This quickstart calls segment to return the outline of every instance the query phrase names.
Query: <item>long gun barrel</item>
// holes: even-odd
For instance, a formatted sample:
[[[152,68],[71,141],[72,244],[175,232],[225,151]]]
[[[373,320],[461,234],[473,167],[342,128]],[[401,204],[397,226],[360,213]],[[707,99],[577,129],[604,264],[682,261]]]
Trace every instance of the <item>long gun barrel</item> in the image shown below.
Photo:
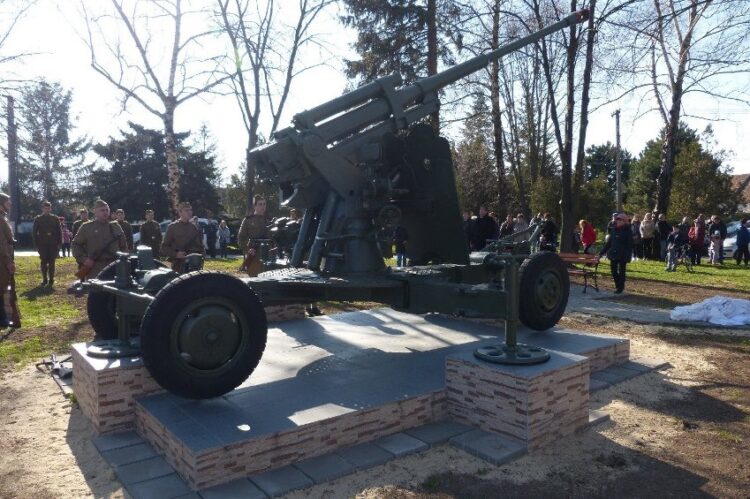
[[[542,29],[485,54],[475,57],[441,72],[400,88],[402,81],[400,75],[395,74],[378,79],[342,96],[294,116],[293,126],[279,131],[274,135],[274,141],[253,150],[250,157],[261,179],[277,183],[282,186],[284,201],[291,206],[305,208],[322,205],[330,188],[343,198],[366,185],[367,181],[355,165],[362,160],[373,159],[373,148],[362,147],[377,142],[385,133],[403,130],[439,109],[437,91],[485,67],[491,62],[537,41],[549,34],[588,19],[588,10],[584,9],[570,14],[561,20]]]

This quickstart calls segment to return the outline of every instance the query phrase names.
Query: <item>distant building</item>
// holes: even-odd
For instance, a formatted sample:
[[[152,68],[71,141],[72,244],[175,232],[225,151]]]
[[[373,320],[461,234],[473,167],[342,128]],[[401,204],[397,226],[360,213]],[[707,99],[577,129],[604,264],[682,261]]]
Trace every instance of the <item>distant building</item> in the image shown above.
[[[735,191],[741,192],[741,200],[738,206],[738,211],[744,213],[750,213],[750,174],[732,175],[732,186]]]

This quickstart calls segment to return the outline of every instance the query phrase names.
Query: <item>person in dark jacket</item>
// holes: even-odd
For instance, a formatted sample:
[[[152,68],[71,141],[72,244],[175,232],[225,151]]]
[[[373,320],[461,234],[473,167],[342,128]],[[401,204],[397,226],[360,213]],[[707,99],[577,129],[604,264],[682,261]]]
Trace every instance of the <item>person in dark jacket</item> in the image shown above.
[[[499,233],[499,237],[502,238],[506,236],[509,236],[513,234],[515,230],[515,223],[513,219],[512,215],[508,214],[505,221],[500,225]]]
[[[475,221],[474,219],[472,234],[471,249],[477,251],[485,247],[488,239],[497,239],[498,235],[498,227],[494,219],[489,216],[487,208],[484,206],[480,206],[479,211],[479,215]]]
[[[610,262],[611,271],[616,288],[615,293],[622,293],[625,287],[626,273],[626,267],[632,256],[633,248],[633,233],[626,214],[617,212],[613,214],[612,220],[607,229],[607,234],[604,245],[599,253],[599,259],[606,254]]]
[[[550,213],[544,213],[542,220],[539,243],[539,250],[550,251],[555,252],[557,247],[558,227]]]
[[[747,227],[748,221],[747,217],[740,220],[740,226],[738,230],[736,238],[737,250],[735,254],[735,258],[738,266],[744,258],[744,264],[747,269],[750,258],[750,229]],[[723,253],[723,248],[720,249]]]
[[[659,251],[659,256],[661,261],[664,261],[666,257],[667,243],[667,239],[672,231],[672,227],[666,220],[666,216],[663,214],[659,214],[658,217],[657,228],[660,246]]]
[[[405,267],[407,263],[406,248],[406,244],[408,240],[408,231],[403,226],[397,226],[394,231],[392,241],[395,246],[396,264],[397,267]]]
[[[463,227],[464,235],[467,247],[471,249],[472,242],[473,228],[473,224],[472,215],[470,211],[466,211],[462,213],[463,223]]]
[[[711,218],[711,222],[708,227],[708,234],[713,235],[717,232],[719,233],[720,241],[719,247],[723,248],[723,243],[727,236],[727,229],[726,224],[722,221],[718,215],[713,215]],[[723,266],[723,251],[720,251],[718,257],[719,255],[719,264]]]

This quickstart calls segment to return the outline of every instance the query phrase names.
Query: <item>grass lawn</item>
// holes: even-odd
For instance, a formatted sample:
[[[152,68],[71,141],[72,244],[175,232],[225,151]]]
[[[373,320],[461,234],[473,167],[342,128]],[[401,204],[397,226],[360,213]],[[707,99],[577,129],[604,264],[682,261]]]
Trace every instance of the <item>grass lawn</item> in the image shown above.
[[[688,273],[683,265],[675,272],[665,272],[665,263],[654,261],[640,261],[629,263],[627,267],[627,280],[646,280],[683,285],[703,287],[729,291],[750,292],[750,269],[735,264],[733,259],[725,260],[724,267],[715,267],[707,264],[707,259],[704,259],[704,263],[699,266],[693,266],[693,273]],[[608,260],[603,259],[599,267],[599,272],[608,277],[610,273]]]

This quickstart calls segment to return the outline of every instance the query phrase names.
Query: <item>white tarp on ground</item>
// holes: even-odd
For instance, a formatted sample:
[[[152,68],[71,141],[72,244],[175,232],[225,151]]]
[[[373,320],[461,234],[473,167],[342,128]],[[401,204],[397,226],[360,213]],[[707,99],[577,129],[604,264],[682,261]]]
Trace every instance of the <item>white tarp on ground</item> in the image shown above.
[[[750,324],[750,300],[732,298],[721,296],[715,296],[700,302],[690,305],[676,307],[670,314],[671,320],[686,321],[700,321],[718,325],[734,326]]]

